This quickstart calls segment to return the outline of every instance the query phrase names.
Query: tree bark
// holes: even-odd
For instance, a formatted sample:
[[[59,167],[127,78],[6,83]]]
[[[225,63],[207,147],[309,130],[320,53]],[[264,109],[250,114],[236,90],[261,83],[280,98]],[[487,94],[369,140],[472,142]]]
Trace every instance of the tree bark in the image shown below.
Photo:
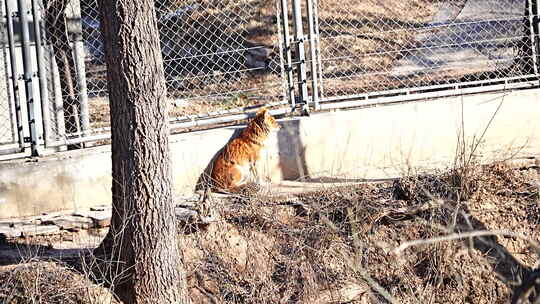
[[[54,57],[57,65],[59,75],[63,105],[64,121],[66,134],[72,134],[80,131],[80,116],[81,112],[80,103],[80,89],[77,80],[76,68],[74,57],[70,43],[70,39],[66,22],[65,10],[69,0],[49,0],[45,2],[45,25],[47,40],[52,45]],[[79,148],[81,144],[67,146],[70,149],[75,148]]]
[[[113,215],[109,233],[97,249],[96,254],[106,258],[107,274],[113,292],[125,303],[189,303],[182,261],[177,246],[177,236],[172,197],[172,176],[168,138],[169,132],[165,81],[153,0],[100,0],[99,5],[102,16],[102,28],[105,44],[110,105],[112,140]]]

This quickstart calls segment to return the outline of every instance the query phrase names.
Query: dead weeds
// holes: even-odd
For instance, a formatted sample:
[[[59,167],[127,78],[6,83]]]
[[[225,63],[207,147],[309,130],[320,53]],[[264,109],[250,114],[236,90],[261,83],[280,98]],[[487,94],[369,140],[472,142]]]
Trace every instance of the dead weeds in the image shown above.
[[[0,303],[11,304],[36,303],[59,304],[83,303],[88,304],[108,303],[112,304],[119,303],[112,296],[109,290],[90,281],[90,280],[61,262],[50,262],[31,259],[25,263],[8,266],[4,266],[0,268]]]
[[[295,199],[275,201],[267,197],[239,197],[234,205],[221,206],[224,221],[212,225],[181,240],[193,298],[196,303],[353,303],[508,303],[519,287],[540,263],[540,256],[526,239],[540,242],[539,200],[538,187],[533,182],[539,177],[534,170],[512,170],[500,164],[478,168],[468,181],[475,184],[474,190],[467,201],[457,200],[461,189],[454,184],[451,173],[405,178],[394,183],[362,185],[301,195]],[[526,236],[522,238],[494,235],[470,238],[460,237],[450,240],[409,247],[398,255],[393,249],[410,240],[425,240],[452,234],[468,233],[479,230],[507,230]]]
[[[540,293],[540,286],[534,281],[540,279],[540,251],[537,246],[540,241],[540,212],[538,174],[535,169],[517,170],[496,164],[476,167],[468,172],[467,180],[456,183],[455,171],[423,176],[410,176],[391,183],[365,184],[331,189],[280,199],[264,194],[238,196],[233,200],[212,200],[221,220],[201,228],[187,230],[179,239],[193,303],[510,303],[531,303]],[[61,263],[31,261],[0,269],[0,303],[93,303],[89,291],[109,295],[79,273]],[[469,182],[467,201],[460,193],[464,184]]]

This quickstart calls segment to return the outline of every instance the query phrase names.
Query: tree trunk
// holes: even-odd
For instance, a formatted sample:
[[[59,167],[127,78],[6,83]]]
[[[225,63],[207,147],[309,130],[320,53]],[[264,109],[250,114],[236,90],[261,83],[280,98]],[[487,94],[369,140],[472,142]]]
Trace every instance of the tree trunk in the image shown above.
[[[76,65],[71,47],[69,43],[70,41],[66,21],[65,10],[69,0],[49,0],[45,2],[45,25],[47,40],[52,45],[54,57],[58,68],[62,97],[65,128],[66,134],[72,134],[80,131],[80,122],[79,118],[81,113],[80,102],[80,89],[77,83]],[[80,147],[81,144],[67,146],[71,149]]]
[[[112,141],[113,215],[109,233],[96,250],[96,254],[107,258],[108,274],[113,292],[125,303],[189,303],[189,299],[180,255],[177,245],[177,236],[172,195],[172,176],[169,153],[166,91],[164,74],[153,0],[100,0],[99,5],[102,16],[102,29],[105,42],[111,118]]]

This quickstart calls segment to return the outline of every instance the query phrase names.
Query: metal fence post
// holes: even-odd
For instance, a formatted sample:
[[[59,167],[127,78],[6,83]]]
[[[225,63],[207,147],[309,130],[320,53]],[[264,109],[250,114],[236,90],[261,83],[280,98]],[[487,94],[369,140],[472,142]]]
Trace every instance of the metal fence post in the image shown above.
[[[78,79],[79,93],[80,111],[78,119],[79,119],[80,129],[81,133],[80,137],[84,137],[89,135],[90,127],[88,99],[88,94],[84,59],[83,40],[82,34],[77,34],[73,42],[73,50],[76,70]],[[86,144],[83,144],[84,147]]]
[[[25,0],[18,0],[18,7],[21,26],[22,46],[22,56],[24,73],[23,75],[23,79],[25,83],[25,88],[27,108],[28,120],[30,137],[31,151],[31,156],[38,156],[38,138],[35,115],[35,105],[33,93],[32,82],[33,74],[32,69],[30,48],[29,25],[28,14],[30,13],[27,8]]]
[[[319,0],[312,0],[313,2],[314,27],[315,37],[316,48],[317,58],[317,65],[318,69],[317,71],[319,76],[318,81],[318,86],[319,100],[324,98],[324,89],[322,69],[322,64],[321,59],[322,55],[320,45],[320,41],[319,20],[319,16],[318,12]]]
[[[286,71],[287,79],[287,95],[288,95],[291,107],[294,108],[296,104],[294,92],[293,76],[292,69],[292,57],[291,42],[289,33],[288,4],[287,0],[280,0],[281,8],[281,17],[283,35],[285,56],[285,63],[284,67]]]
[[[538,0],[528,0],[528,9],[530,25],[531,40],[531,44],[533,60],[533,66],[535,74],[539,75],[539,67],[538,69],[539,59],[540,43],[538,35],[540,34],[539,25],[540,20],[538,4]]]
[[[306,0],[307,9],[307,13],[309,33],[310,60],[310,64],[312,87],[312,100],[314,104],[315,109],[319,109],[319,97],[318,88],[317,67],[317,63],[316,58],[318,58],[316,40],[316,35],[314,23],[315,18],[313,5],[314,5],[313,0]]]
[[[33,29],[35,33],[36,62],[38,67],[39,90],[41,109],[43,131],[43,135],[45,146],[47,146],[49,139],[51,128],[50,124],[51,122],[50,117],[48,93],[46,79],[47,79],[42,40],[42,34],[40,24],[42,19],[40,13],[38,0],[32,0],[31,4],[32,6],[32,13],[34,20],[34,25]]]
[[[13,93],[14,102],[15,110],[15,116],[17,128],[17,133],[19,146],[23,151],[24,147],[24,132],[22,122],[22,117],[20,99],[20,89],[18,81],[19,76],[17,67],[15,45],[14,39],[13,18],[14,11],[12,7],[10,1],[5,1],[6,8],[7,28],[7,32],[10,58],[11,72],[11,81]]]
[[[293,0],[293,20],[295,32],[295,40],[297,47],[296,49],[297,53],[297,58],[296,58],[298,67],[297,68],[299,92],[299,100],[302,105],[302,110],[305,112],[309,112],[308,101],[308,96],[307,83],[305,55],[304,42],[305,38],[303,32],[303,27],[301,9],[301,5],[300,0]]]

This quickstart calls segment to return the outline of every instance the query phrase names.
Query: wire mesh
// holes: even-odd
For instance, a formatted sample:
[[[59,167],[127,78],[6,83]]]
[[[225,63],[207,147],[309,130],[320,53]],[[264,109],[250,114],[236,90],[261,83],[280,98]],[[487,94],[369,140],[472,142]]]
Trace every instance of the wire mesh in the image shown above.
[[[15,133],[14,127],[15,127],[14,117],[12,112],[13,108],[10,98],[8,94],[7,81],[7,75],[6,70],[7,68],[5,60],[5,51],[2,51],[0,55],[0,145],[5,144],[10,144],[16,142]]]
[[[197,113],[204,112],[205,108],[215,110],[268,102],[283,100],[280,62],[278,29],[274,1],[225,1],[207,0],[205,1],[182,1],[172,6],[161,3],[158,8],[165,69],[171,97],[190,103],[199,101],[199,108],[194,110],[185,109],[179,113]],[[200,104],[202,100],[206,104]]]
[[[287,96],[291,87],[307,86],[309,92],[323,102],[346,98],[355,98],[375,92],[413,92],[455,84],[469,84],[480,85],[501,80],[518,82],[538,74],[535,55],[536,32],[532,28],[537,9],[526,0],[458,0],[454,1],[412,0],[393,1],[325,0],[300,1],[300,13],[305,37],[296,37],[292,1],[286,2],[285,12],[280,11],[284,1],[268,0],[220,1],[216,0],[155,1],[165,72],[169,95],[171,120],[176,126],[201,125],[193,122],[220,116],[241,114],[254,105],[268,104],[281,107],[289,99],[294,103],[294,96]],[[86,138],[106,138],[110,124],[104,44],[100,30],[100,15],[96,0],[31,0],[39,6],[42,51],[41,64],[46,80],[40,92],[44,107],[44,122],[47,139],[58,142],[67,139],[84,142]],[[299,60],[296,48],[301,39],[306,46],[306,61]],[[297,79],[301,65],[305,65],[308,79]],[[290,67],[285,78],[283,53]],[[0,133],[8,134],[11,130],[0,127]],[[281,29],[280,17],[288,21]],[[285,51],[281,45],[290,45],[291,49]],[[280,32],[288,27],[288,33]]]
[[[279,45],[279,38],[274,1],[257,1],[253,0],[230,1],[206,0],[204,1],[162,1],[155,4],[167,85],[170,102],[170,115],[174,122],[192,120],[221,114],[242,113],[246,107],[262,104],[284,104],[283,83]],[[110,121],[107,96],[106,69],[103,42],[101,37],[98,6],[95,0],[81,1],[81,21],[84,46],[87,90],[89,98],[90,126],[94,128],[108,127]]]
[[[366,93],[402,89],[416,90],[450,84],[507,79],[518,80],[535,74],[535,55],[532,48],[531,21],[531,8],[526,0],[467,0],[445,1],[419,0],[385,1],[369,1],[349,0],[345,1],[319,0],[316,5],[318,28],[318,48],[322,96],[327,101],[346,96],[358,96]]]
[[[10,97],[8,87],[9,80],[8,61],[8,46],[6,28],[5,18],[2,18],[2,22],[0,24],[0,42],[2,47],[0,51],[0,145],[11,144],[17,141],[15,129],[16,127],[15,119],[13,111],[14,110],[13,103]],[[2,4],[0,5],[0,12],[3,17],[6,14]]]
[[[90,134],[88,110],[88,95],[86,90],[85,73],[81,36],[80,11],[79,1],[51,0],[32,0],[33,19],[38,21],[34,28],[39,38],[36,42],[37,57],[36,61],[39,78],[39,87],[43,116],[43,121],[46,145],[75,136],[79,137]]]

